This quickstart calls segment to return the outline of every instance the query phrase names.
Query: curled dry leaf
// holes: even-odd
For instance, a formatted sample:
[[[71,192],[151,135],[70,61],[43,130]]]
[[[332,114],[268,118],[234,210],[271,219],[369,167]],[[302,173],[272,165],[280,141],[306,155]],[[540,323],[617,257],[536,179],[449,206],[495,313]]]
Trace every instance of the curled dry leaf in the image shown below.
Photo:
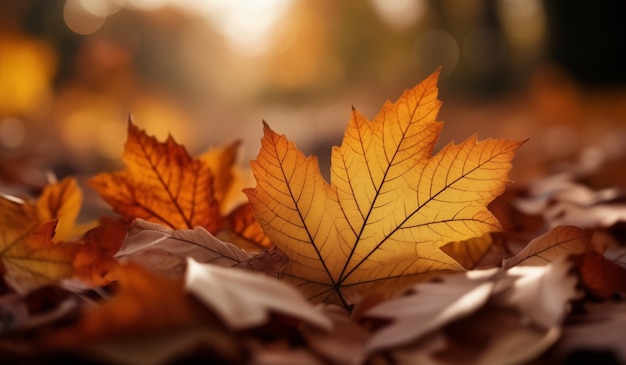
[[[470,271],[459,274],[446,276],[440,281],[420,283],[414,286],[410,294],[384,302],[365,313],[366,317],[383,318],[389,318],[394,320],[393,324],[383,328],[372,335],[366,346],[366,350],[371,353],[382,349],[400,346],[420,338],[433,331],[441,328],[453,321],[469,315],[484,306],[490,296],[495,284],[494,276],[498,273],[498,269],[491,269],[482,271]]]
[[[554,228],[533,240],[516,255],[503,261],[503,268],[509,268],[518,265],[545,265],[557,259],[571,255],[583,253],[591,249],[591,242],[593,231],[583,229],[573,226],[558,226]]]
[[[532,241],[514,257],[503,260],[503,268],[509,268],[519,265],[545,265],[553,261],[569,257],[573,259],[583,287],[590,293],[598,298],[607,298],[618,292],[626,292],[626,267],[620,265],[619,256],[613,257],[620,246],[609,240],[604,240],[603,232],[580,228],[573,226],[557,226]]]
[[[288,259],[281,252],[275,249],[267,250],[252,254],[232,244],[218,239],[202,227],[197,227],[192,230],[179,229],[174,231],[162,225],[137,219],[130,228],[122,246],[115,257],[121,259],[142,263],[146,266],[167,276],[181,277],[185,270],[187,258],[192,258],[199,262],[229,267],[239,267],[265,273],[277,277]]]
[[[618,188],[610,188],[595,190],[573,180],[575,176],[569,173],[561,173],[536,181],[529,186],[529,196],[517,199],[514,203],[518,209],[528,214],[540,214],[550,226],[567,225],[577,226],[583,228],[592,228],[609,227],[618,222],[626,221],[626,206],[620,200],[622,193]]]
[[[542,354],[559,339],[562,324],[569,307],[567,303],[578,296],[575,277],[571,272],[571,264],[562,259],[549,265],[538,267],[518,267],[505,271],[491,270],[473,271],[445,276],[440,282],[417,283],[407,295],[385,302],[367,312],[366,316],[391,319],[391,323],[374,333],[366,346],[370,354],[385,349],[399,364],[409,364],[417,359],[424,363],[441,364],[459,363],[470,364],[515,364],[526,363]]]
[[[560,325],[569,311],[569,301],[580,298],[581,294],[576,287],[578,280],[572,269],[572,264],[563,257],[545,266],[517,266],[506,271],[507,278],[500,280],[499,286],[492,299],[497,305],[518,310],[525,319],[545,329],[549,329]]]
[[[441,104],[437,97],[438,71],[411,90],[406,91],[396,103],[387,102],[371,123],[354,109],[341,146],[332,149],[331,184],[323,180],[316,157],[305,157],[294,144],[265,125],[261,149],[251,168],[258,184],[255,188],[245,190],[257,218],[271,241],[288,255],[290,260],[284,272],[284,277],[302,289],[308,298],[317,302],[338,303],[346,306],[354,302],[366,288],[389,291],[396,286],[403,287],[430,272],[462,270],[462,266],[440,250],[441,246],[454,241],[460,241],[502,229],[499,222],[487,208],[488,204],[505,189],[514,152],[522,143],[503,140],[487,140],[478,142],[474,136],[457,145],[449,144],[433,157],[432,152],[442,126],[435,118]]]
[[[308,303],[296,289],[282,282],[264,275],[243,270],[222,267],[209,264],[201,264],[190,258],[188,262],[185,283],[186,291],[194,295],[203,303],[214,310],[223,321],[231,328],[236,330],[255,327],[265,324],[269,318],[270,312],[275,312],[292,317],[325,330],[331,330],[332,322],[321,312]]]

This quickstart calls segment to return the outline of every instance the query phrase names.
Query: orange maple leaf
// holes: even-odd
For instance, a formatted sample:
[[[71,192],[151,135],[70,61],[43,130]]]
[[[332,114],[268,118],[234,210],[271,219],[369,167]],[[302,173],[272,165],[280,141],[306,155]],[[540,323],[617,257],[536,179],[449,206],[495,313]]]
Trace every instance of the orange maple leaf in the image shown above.
[[[264,232],[260,224],[256,220],[251,205],[247,203],[239,206],[230,213],[227,218],[228,226],[227,237],[229,242],[231,242],[244,249],[253,250],[260,248],[271,248],[273,245],[269,238]]]
[[[354,109],[341,146],[332,149],[331,185],[327,183],[320,173],[316,157],[305,157],[292,142],[274,132],[264,122],[264,135],[258,158],[250,163],[257,182],[256,188],[245,190],[257,218],[271,241],[288,255],[291,260],[284,269],[283,276],[301,288],[311,300],[350,304],[367,288],[381,290],[404,285],[420,276],[437,271],[462,270],[462,266],[439,249],[449,242],[464,240],[501,229],[500,223],[487,208],[487,204],[504,191],[514,152],[523,143],[491,139],[478,142],[474,136],[457,145],[449,144],[433,157],[432,152],[442,126],[435,119],[441,103],[437,98],[438,71],[411,90],[406,91],[396,103],[387,102],[371,123]]]
[[[86,232],[81,239],[76,242],[78,246],[77,252],[73,262],[73,276],[80,280],[84,284],[91,286],[103,286],[111,282],[107,279],[107,275],[119,263],[114,259],[114,255],[118,252],[127,234],[128,227],[128,223],[120,219],[116,219],[108,217],[102,217],[99,221],[99,225]]]
[[[165,142],[161,143],[137,127],[129,119],[127,140],[124,147],[123,160],[127,166],[126,170],[110,173],[101,173],[92,178],[88,182],[117,213],[130,220],[138,218],[166,225],[176,229],[192,229],[197,226],[201,226],[215,234],[222,226],[222,217],[220,213],[220,205],[216,197],[215,176],[208,164],[198,159],[193,159],[184,147],[169,136]]]

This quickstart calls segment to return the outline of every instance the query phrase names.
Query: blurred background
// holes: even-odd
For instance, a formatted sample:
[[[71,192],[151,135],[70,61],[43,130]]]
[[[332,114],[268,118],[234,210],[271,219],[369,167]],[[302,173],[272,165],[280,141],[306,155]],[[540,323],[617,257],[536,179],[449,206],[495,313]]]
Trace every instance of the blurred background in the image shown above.
[[[263,120],[295,142],[306,153],[320,156],[321,170],[327,174],[331,146],[339,144],[353,106],[372,119],[387,99],[396,100],[404,89],[411,88],[441,65],[440,96],[444,103],[439,119],[445,122],[439,147],[452,140],[459,142],[477,132],[479,138],[504,137],[516,140],[530,139],[520,151],[511,177],[519,182],[540,174],[556,162],[582,158],[583,151],[593,151],[595,160],[620,155],[626,147],[626,70],[622,49],[626,42],[626,1],[507,0],[0,0],[0,185],[5,193],[17,186],[41,187],[49,171],[60,177],[71,174],[79,177],[122,167],[121,156],[129,113],[137,124],[162,140],[170,133],[195,156],[213,146],[241,140],[240,163],[244,167],[259,151]]]

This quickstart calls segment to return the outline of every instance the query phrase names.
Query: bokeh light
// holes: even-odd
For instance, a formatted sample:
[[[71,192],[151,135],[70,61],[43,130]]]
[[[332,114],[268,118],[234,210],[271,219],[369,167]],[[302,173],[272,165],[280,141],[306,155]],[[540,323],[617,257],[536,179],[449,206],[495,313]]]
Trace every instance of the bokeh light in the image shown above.
[[[532,138],[520,152],[520,164],[525,154],[539,156],[539,163],[568,158],[590,143],[621,145],[598,130],[613,129],[612,136],[619,136],[626,109],[619,92],[601,98],[578,83],[577,75],[550,57],[560,29],[551,8],[559,9],[557,0],[345,0],[30,0],[0,3],[0,152],[0,171],[19,171],[11,160],[30,165],[29,171],[50,169],[60,175],[92,172],[119,166],[128,117],[132,115],[137,125],[163,140],[169,134],[195,154],[209,147],[240,140],[240,163],[244,168],[258,151],[262,119],[294,140],[305,152],[318,154],[323,172],[329,163],[330,145],[338,145],[352,106],[371,119],[387,99],[394,99],[442,65],[441,97],[444,102],[440,119],[446,122],[441,141],[460,140],[472,134],[520,139]],[[0,176],[14,182],[17,176]]]

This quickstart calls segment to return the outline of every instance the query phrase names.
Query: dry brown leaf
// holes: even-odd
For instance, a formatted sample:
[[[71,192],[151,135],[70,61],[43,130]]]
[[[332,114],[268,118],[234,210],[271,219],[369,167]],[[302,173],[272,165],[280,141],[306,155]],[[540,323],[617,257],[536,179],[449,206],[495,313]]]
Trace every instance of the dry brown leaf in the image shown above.
[[[548,232],[533,240],[523,249],[516,255],[503,261],[503,268],[509,268],[518,265],[544,265],[561,258],[571,255],[580,254],[592,249],[591,242],[593,231],[583,229],[573,226],[557,226]]]
[[[364,346],[370,334],[364,327],[360,326],[352,320],[348,311],[341,307],[333,305],[322,307],[322,311],[333,323],[333,327],[332,331],[322,331],[316,328],[304,328],[302,333],[309,348],[315,353],[337,365],[346,364],[355,364],[362,363],[365,359]]]
[[[275,249],[258,252],[253,254],[249,253],[230,243],[222,241],[201,227],[197,227],[192,230],[172,230],[162,225],[145,221],[138,219],[133,223],[123,244],[115,258],[122,260],[128,260],[139,263],[166,276],[181,277],[185,270],[187,258],[192,258],[199,262],[229,267],[239,267],[265,273],[271,276],[277,277],[288,259]]]
[[[500,272],[496,269],[448,275],[438,282],[416,284],[410,292],[402,297],[393,299],[371,309],[365,316],[390,319],[392,323],[374,332],[366,346],[370,354],[385,350],[399,364],[423,363],[442,364],[458,363],[469,364],[522,364],[540,356],[559,339],[562,323],[568,312],[569,302],[578,297],[576,277],[571,273],[571,264],[564,260],[559,260],[548,265],[539,267],[521,266]]]
[[[308,303],[296,289],[282,282],[258,273],[232,268],[226,268],[209,264],[201,264],[192,259],[188,259],[185,285],[186,291],[194,295],[203,303],[214,310],[223,321],[232,329],[239,329],[250,328],[267,323],[270,313],[274,312],[294,318],[322,329],[328,330],[332,329],[332,322],[321,312]]]
[[[581,283],[587,291],[597,298],[607,299],[617,293],[622,293],[626,294],[626,268],[613,261],[609,260],[603,255],[596,251],[590,250],[578,255],[575,259],[576,264],[580,277]]]
[[[442,328],[450,323],[463,317],[468,316],[477,311],[486,304],[495,285],[494,277],[498,272],[498,268],[482,271],[469,271],[464,273],[449,275],[438,281],[421,283],[414,286],[410,294],[384,302],[366,312],[364,316],[374,318],[388,318],[394,320],[392,324],[377,331],[371,336],[366,346],[366,351],[370,353],[387,348],[400,346],[412,341],[416,341],[429,333]]]
[[[534,214],[541,215],[550,226],[567,225],[577,226],[583,228],[598,228],[609,227],[618,222],[626,221],[626,205],[618,199],[623,195],[619,188],[615,187],[596,190],[574,181],[574,175],[570,173],[561,173],[530,183],[528,196],[516,200],[514,204],[520,210],[528,214]]]

